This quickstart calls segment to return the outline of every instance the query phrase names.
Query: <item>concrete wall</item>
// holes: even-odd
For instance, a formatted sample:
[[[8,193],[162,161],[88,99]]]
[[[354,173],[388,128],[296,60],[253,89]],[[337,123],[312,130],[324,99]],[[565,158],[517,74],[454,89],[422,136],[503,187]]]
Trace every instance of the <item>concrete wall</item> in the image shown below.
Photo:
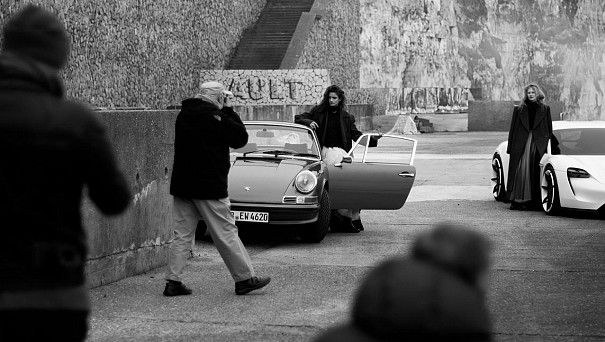
[[[509,131],[514,106],[519,101],[470,101],[468,109],[468,131]],[[562,119],[560,115],[563,111],[563,103],[555,101],[546,101],[545,103],[550,106],[552,119],[554,121]]]
[[[87,274],[92,287],[108,283],[165,265],[172,227],[172,197],[168,194],[173,161],[174,125],[178,110],[163,110],[157,111],[141,110],[129,111],[102,111],[96,112],[107,128],[108,135],[114,147],[119,161],[130,183],[134,196],[131,207],[122,215],[115,217],[103,217],[86,197],[82,206],[83,222],[89,241],[89,257],[87,263]],[[312,106],[259,106],[233,107],[244,120],[272,120],[292,122],[295,114],[309,110]],[[367,105],[350,105],[350,112],[356,116],[359,130],[366,131],[372,129],[372,107]]]

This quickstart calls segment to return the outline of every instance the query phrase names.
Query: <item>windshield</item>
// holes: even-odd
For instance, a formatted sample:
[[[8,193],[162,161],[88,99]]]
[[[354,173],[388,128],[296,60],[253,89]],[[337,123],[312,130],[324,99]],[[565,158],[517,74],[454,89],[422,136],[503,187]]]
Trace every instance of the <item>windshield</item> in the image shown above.
[[[553,132],[557,141],[553,141],[552,142],[552,148],[553,154],[574,155],[605,155],[605,128],[575,128],[569,129],[557,130]],[[558,151],[557,148],[557,142],[558,140]]]
[[[234,153],[250,154],[254,153],[282,155],[289,155],[319,158],[319,150],[316,144],[311,131],[303,128],[282,126],[278,126],[257,124],[247,124],[246,128],[249,135],[248,144],[242,148],[233,150]]]

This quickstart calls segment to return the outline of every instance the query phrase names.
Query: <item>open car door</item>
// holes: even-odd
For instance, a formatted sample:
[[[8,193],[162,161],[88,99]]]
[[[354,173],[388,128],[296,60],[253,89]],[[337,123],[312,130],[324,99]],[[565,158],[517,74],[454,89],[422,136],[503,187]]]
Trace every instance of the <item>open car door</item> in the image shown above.
[[[359,138],[342,162],[328,166],[330,195],[332,209],[398,209],[403,206],[409,194],[415,178],[416,170],[413,165],[416,149],[417,141],[403,136],[377,133],[366,133]],[[369,147],[369,139],[372,135],[380,138],[376,147]]]

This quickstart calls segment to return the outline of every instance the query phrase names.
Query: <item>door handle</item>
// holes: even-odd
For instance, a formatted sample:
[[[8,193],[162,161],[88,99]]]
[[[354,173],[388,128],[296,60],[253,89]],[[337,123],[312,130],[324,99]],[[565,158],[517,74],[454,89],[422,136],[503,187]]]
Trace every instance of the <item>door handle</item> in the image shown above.
[[[398,176],[407,177],[415,177],[415,175],[416,174],[407,172],[403,172],[397,175],[400,175]]]

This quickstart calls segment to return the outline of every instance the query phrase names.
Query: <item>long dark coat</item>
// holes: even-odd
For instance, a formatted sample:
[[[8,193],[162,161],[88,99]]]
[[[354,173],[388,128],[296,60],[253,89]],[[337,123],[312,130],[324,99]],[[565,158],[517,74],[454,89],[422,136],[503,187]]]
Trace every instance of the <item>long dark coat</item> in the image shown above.
[[[131,189],[118,164],[104,126],[86,106],[65,100],[60,80],[37,62],[21,57],[0,55],[0,151],[2,158],[0,165],[0,229],[4,243],[0,251],[0,297],[4,291],[40,291],[50,308],[87,307],[85,292],[77,294],[72,288],[80,286],[84,290],[85,276],[84,272],[87,245],[80,212],[83,186],[87,188],[87,196],[104,214],[119,214],[131,204]],[[25,305],[36,305],[36,299],[30,299]],[[69,295],[59,292],[69,287]],[[4,301],[0,300],[0,311]]]
[[[516,169],[520,161],[522,155],[529,135],[530,129],[533,130],[533,140],[538,152],[540,159],[546,151],[548,141],[552,134],[552,122],[550,106],[539,102],[535,115],[533,127],[529,127],[529,116],[527,106],[523,105],[514,107],[513,115],[508,136],[508,141],[507,152],[510,156],[508,178],[506,184],[509,194],[513,183]]]
[[[183,101],[181,110],[177,117],[175,127],[175,147],[170,193],[175,196],[192,199],[219,199],[228,197],[228,176],[230,165],[229,148],[240,148],[248,142],[248,134],[245,127],[237,113],[231,107],[225,107],[221,110],[212,104],[201,99],[192,98]]]
[[[318,105],[309,112],[306,112],[301,114],[295,115],[295,123],[304,124],[302,125],[310,126],[311,122],[315,121],[318,125],[317,135],[321,146],[324,146],[327,125],[326,124],[326,120],[328,116],[327,110],[320,110]],[[356,128],[355,121],[355,117],[342,108],[339,112],[341,133],[344,149],[345,151],[349,151],[352,146],[352,142],[357,140],[363,133]],[[371,138],[369,146],[373,147],[377,146],[377,141]]]

